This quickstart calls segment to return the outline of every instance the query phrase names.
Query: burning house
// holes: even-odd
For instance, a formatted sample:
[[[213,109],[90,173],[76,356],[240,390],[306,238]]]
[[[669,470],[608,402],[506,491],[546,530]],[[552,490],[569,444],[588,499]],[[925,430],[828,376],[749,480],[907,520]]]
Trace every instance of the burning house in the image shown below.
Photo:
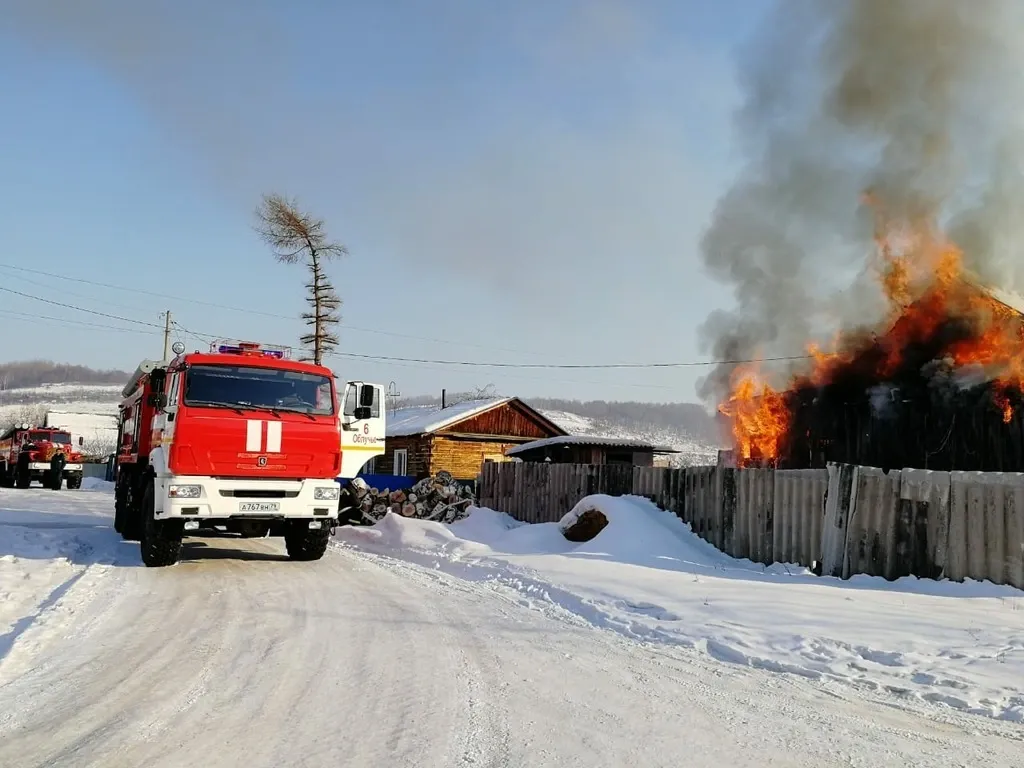
[[[947,246],[936,271],[929,270],[925,286],[912,291],[905,263],[891,259],[883,283],[893,308],[881,331],[860,330],[839,338],[836,352],[808,351],[809,370],[793,375],[790,385],[780,392],[758,382],[757,372],[745,368],[737,372],[733,393],[720,409],[731,418],[739,463],[791,469],[824,467],[828,462],[845,462],[891,469],[914,467],[922,469],[1024,472],[1024,297],[985,286],[962,269],[958,249]]]
[[[1024,149],[1019,122],[1024,96],[1017,84],[1024,55],[1016,37],[1024,11],[1017,0],[993,0],[982,15],[967,10],[968,3],[921,3],[908,0],[845,0],[841,2],[781,3],[766,17],[743,61],[743,98],[736,120],[743,160],[738,175],[719,199],[700,247],[707,272],[732,289],[736,306],[711,313],[701,330],[702,341],[719,364],[700,382],[698,393],[730,419],[736,462],[792,468],[822,467],[829,461],[941,470],[1024,471],[1024,303],[988,285],[1024,287]]]

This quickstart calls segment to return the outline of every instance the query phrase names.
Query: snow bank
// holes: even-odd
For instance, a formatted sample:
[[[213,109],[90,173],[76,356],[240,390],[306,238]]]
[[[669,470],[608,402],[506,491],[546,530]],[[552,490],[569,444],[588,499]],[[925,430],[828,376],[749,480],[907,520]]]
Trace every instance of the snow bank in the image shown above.
[[[579,545],[566,541],[557,524],[525,525],[490,509],[473,508],[468,518],[448,526],[389,514],[372,528],[340,528],[336,537],[343,546],[411,561],[473,581],[486,581],[520,592],[520,601],[542,610],[561,612],[642,641],[693,648],[722,661],[900,697],[908,697],[989,717],[1024,722],[1024,593],[985,582],[960,584],[905,578],[895,582],[864,576],[847,581],[816,577],[800,566],[778,564],[768,567],[728,557],[692,533],[688,525],[642,498],[593,496],[583,499],[567,518],[593,507],[603,512],[610,522],[593,540]]]
[[[84,477],[82,483],[80,490],[87,491],[113,492],[115,483],[94,477]]]

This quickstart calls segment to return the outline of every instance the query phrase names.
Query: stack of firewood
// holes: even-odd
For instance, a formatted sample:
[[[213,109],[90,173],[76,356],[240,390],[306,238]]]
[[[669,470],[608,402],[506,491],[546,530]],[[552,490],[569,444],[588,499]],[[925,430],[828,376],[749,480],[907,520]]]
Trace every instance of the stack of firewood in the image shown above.
[[[425,478],[406,490],[374,489],[358,476],[350,482],[349,489],[361,512],[362,524],[372,525],[384,517],[389,511],[402,516],[450,523],[466,517],[474,499],[472,490],[455,482],[450,473],[442,471],[432,478]]]

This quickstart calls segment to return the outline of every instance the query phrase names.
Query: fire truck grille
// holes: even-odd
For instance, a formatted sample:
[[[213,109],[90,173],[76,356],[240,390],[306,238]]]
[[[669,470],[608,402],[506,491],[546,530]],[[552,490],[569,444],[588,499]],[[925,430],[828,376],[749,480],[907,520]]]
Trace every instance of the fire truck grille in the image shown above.
[[[299,491],[272,490],[262,489],[236,489],[232,490],[220,490],[221,497],[249,498],[293,498],[298,496]]]

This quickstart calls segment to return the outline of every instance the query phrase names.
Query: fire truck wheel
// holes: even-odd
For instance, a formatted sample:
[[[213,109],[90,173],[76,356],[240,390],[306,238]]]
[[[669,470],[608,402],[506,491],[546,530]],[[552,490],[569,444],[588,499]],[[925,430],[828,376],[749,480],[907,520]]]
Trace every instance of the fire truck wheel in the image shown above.
[[[153,480],[149,480],[144,491],[141,510],[142,524],[142,533],[140,545],[142,560],[146,567],[166,567],[178,562],[182,546],[183,530],[181,522],[176,520],[166,521],[155,520],[154,495]]]
[[[330,537],[330,529],[326,527],[318,529],[309,529],[307,521],[299,521],[288,528],[285,533],[286,550],[290,558],[297,561],[312,561],[321,559],[326,551]]]
[[[82,476],[77,474],[68,475],[66,483],[69,490],[76,490],[80,488],[82,484]]]
[[[8,468],[7,464],[0,465],[0,487],[9,488],[14,487],[14,472]]]
[[[121,506],[120,527],[119,531],[122,535],[123,539],[127,541],[140,541],[142,532],[142,524],[140,507],[133,484],[133,478],[126,478],[124,488],[123,501]],[[115,499],[115,527],[118,523],[117,516],[117,503]]]
[[[128,484],[122,475],[118,480],[115,486],[114,499],[114,527],[115,531],[123,536],[124,532],[127,515],[128,497]]]

